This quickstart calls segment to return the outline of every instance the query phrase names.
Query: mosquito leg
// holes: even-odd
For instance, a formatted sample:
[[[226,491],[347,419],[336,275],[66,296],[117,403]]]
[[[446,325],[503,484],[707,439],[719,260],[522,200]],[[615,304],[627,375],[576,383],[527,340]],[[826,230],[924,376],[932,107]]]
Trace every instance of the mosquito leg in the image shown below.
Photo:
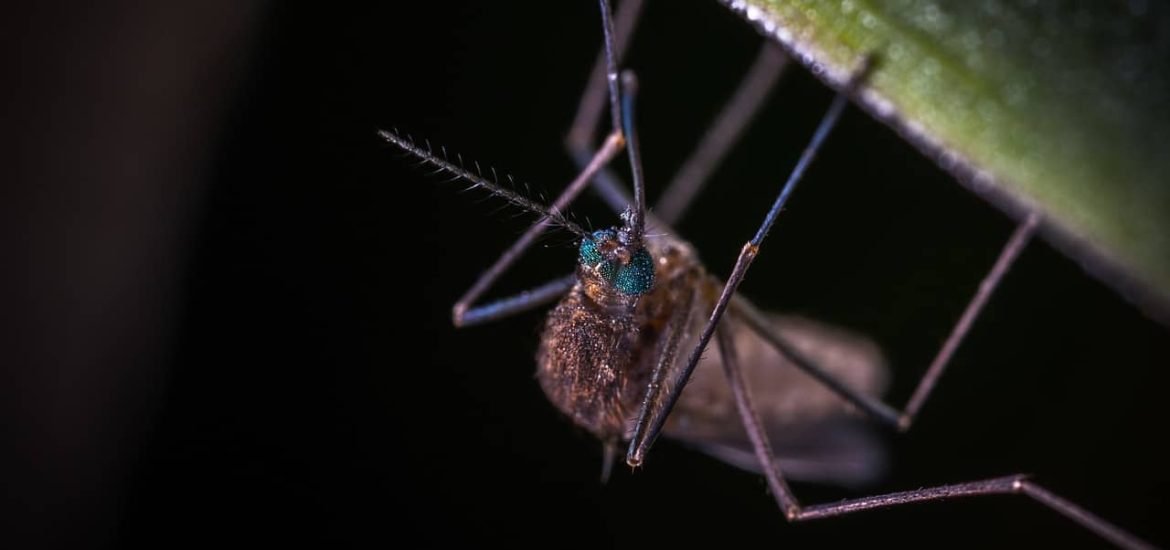
[[[637,245],[641,240],[644,232],[646,209],[645,202],[645,190],[639,153],[639,148],[633,122],[633,108],[636,91],[636,79],[631,71],[623,74],[619,85],[618,46],[614,43],[616,33],[609,0],[599,0],[604,38],[604,52],[612,128],[616,131],[620,127],[626,132],[627,148],[633,175],[633,204],[622,212],[623,225],[630,230],[621,236],[626,245]],[[623,94],[620,88],[627,88]]]
[[[760,464],[772,493],[786,517],[791,517],[793,512],[799,512],[800,506],[784,478],[776,462],[774,453],[760,418],[751,401],[739,367],[737,353],[731,333],[726,324],[717,331],[718,345],[722,365],[734,398],[737,410],[753,448],[757,460]]]
[[[613,48],[602,48],[598,56],[580,101],[572,126],[566,138],[566,142],[571,150],[579,149],[587,150],[592,148],[598,121],[607,99],[607,51],[614,59],[616,65],[620,66],[641,13],[644,0],[626,0],[620,3],[611,23],[603,22],[606,27],[612,28]],[[620,128],[620,123],[613,128]]]
[[[594,138],[601,113],[605,106],[608,94],[613,130],[621,128],[620,117],[613,116],[619,100],[615,90],[611,90],[608,85],[611,72],[616,76],[616,67],[620,65],[642,10],[644,0],[626,0],[620,4],[616,13],[611,18],[608,1],[601,2],[605,43],[598,57],[585,88],[571,128],[566,137],[565,147],[578,166],[583,167],[593,155]],[[626,188],[611,170],[605,168],[594,177],[594,189],[614,212],[620,215],[632,202]]]
[[[640,242],[644,233],[646,212],[645,186],[641,159],[640,145],[636,130],[634,111],[634,99],[637,89],[637,80],[635,74],[628,70],[622,73],[621,77],[622,87],[625,91],[621,103],[623,128],[626,138],[626,146],[631,167],[634,192],[634,203],[622,216],[628,218],[626,225],[629,229],[629,239],[634,242]]]
[[[857,391],[845,385],[806,357],[785,340],[782,334],[778,334],[763,315],[745,300],[737,296],[732,298],[731,309],[754,331],[779,352],[788,358],[798,367],[865,413],[883,423],[903,431],[908,430],[922,406],[942,375],[951,358],[977,317],[1008,270],[1021,253],[1040,222],[1040,215],[1032,212],[1021,222],[1007,242],[993,266],[985,277],[960,318],[920,381],[906,408],[900,413],[873,397]]]
[[[453,307],[453,321],[456,326],[466,326],[500,318],[504,316],[538,306],[546,302],[532,299],[546,295],[535,291],[545,289],[548,285],[517,297],[529,297],[526,301],[506,300],[472,310],[473,305],[523,254],[550,225],[547,217],[536,222],[499,257],[496,262],[483,273]],[[625,144],[622,135],[615,131],[607,139],[603,146],[593,157],[583,170],[566,188],[551,206],[552,211],[563,212],[589,183],[593,175],[616,155]]]
[[[868,510],[885,508],[899,505],[964,497],[1004,494],[1023,494],[1044,505],[1119,547],[1133,549],[1153,549],[1152,545],[1066,499],[1029,480],[1026,475],[1014,475],[985,480],[953,484],[876,496],[846,500],[836,503],[811,506],[806,508],[798,507],[794,513],[786,512],[788,519],[795,521],[826,518]]]
[[[636,430],[626,460],[632,467],[641,463],[647,450],[661,431],[666,418],[681,394],[683,388],[696,367],[703,352],[713,336],[716,327],[756,256],[764,239],[775,222],[777,216],[847,105],[849,96],[853,89],[868,72],[868,59],[862,68],[845,88],[837,94],[780,193],[754,237],[744,245],[731,274],[702,331],[696,345],[688,357],[681,375],[681,383],[672,388],[663,407],[663,411],[648,428]]]
[[[753,64],[731,97],[723,107],[713,123],[704,133],[702,139],[670,182],[654,209],[657,216],[668,224],[675,224],[682,218],[687,209],[714,171],[739,139],[764,104],[788,64],[788,57],[770,41],[765,41],[761,46]]]
[[[599,171],[594,177],[592,189],[606,204],[615,214],[621,215],[632,201],[626,186],[614,172],[607,167]],[[584,165],[591,154],[591,149],[584,148],[579,150],[569,150],[570,155],[578,166]]]
[[[763,105],[787,65],[788,57],[772,43],[765,42],[748,72],[688,159],[668,185],[654,211],[657,217],[655,223],[662,228],[678,222],[711,174],[742,135],[748,124]],[[604,99],[605,85],[605,57],[600,55],[566,141],[566,148],[580,167],[590,159],[591,144]],[[594,181],[594,188],[615,212],[620,213],[632,202],[624,184],[609,168],[599,172]],[[617,59],[623,55],[641,7],[641,0],[632,0],[621,4],[615,18]]]
[[[617,38],[608,0],[599,0],[604,32],[604,54],[606,81],[608,85],[612,122],[616,132],[618,128],[623,129],[633,177],[633,191],[632,204],[619,181],[609,170],[603,170],[597,175],[594,187],[617,213],[621,216],[628,231],[623,237],[627,245],[636,244],[643,236],[647,217],[644,182],[642,176],[642,167],[633,111],[637,92],[637,82],[633,71],[625,71],[618,77],[618,58],[622,51],[615,42]],[[580,131],[574,130],[570,132],[570,140],[566,142],[578,165],[589,155],[590,145],[587,141],[574,144],[572,136],[592,133],[592,128]],[[632,21],[625,30],[632,33]],[[628,37],[621,37],[624,43]],[[663,225],[655,220],[656,225]],[[591,94],[587,89],[586,96]]]
[[[1040,215],[1032,211],[1012,234],[993,266],[981,282],[978,289],[930,365],[906,406],[898,422],[898,429],[907,432],[944,371],[954,353],[969,331],[974,322],[1008,270],[1018,257],[1035,231],[1040,221]]]
[[[898,426],[900,413],[873,396],[861,392],[843,383],[837,378],[806,357],[777,332],[767,318],[746,300],[737,295],[732,298],[730,308],[744,323],[796,366],[866,414],[878,421],[891,427]]]
[[[603,167],[593,178],[593,188],[620,217],[631,216],[629,221],[630,233],[640,239],[647,221],[653,226],[664,228],[669,227],[652,213],[646,212],[646,190],[642,183],[642,164],[638,140],[638,133],[634,125],[634,99],[638,90],[638,81],[631,70],[622,71],[621,78],[626,93],[621,97],[622,125],[626,139],[626,149],[629,153],[629,160],[634,176],[634,193],[633,198],[626,192],[626,188],[612,171]],[[590,154],[590,149],[584,148],[569,151],[578,164]]]
[[[695,295],[694,291],[685,293],[685,298],[676,306],[675,311],[664,332],[667,336],[658,354],[658,362],[653,371],[635,425],[635,433],[643,433],[649,425],[659,417],[664,417],[669,411],[662,406],[665,391],[667,396],[676,388],[680,389],[686,380],[682,379],[669,380],[671,366],[675,365],[677,353],[681,343],[682,336],[686,331],[691,319],[690,315]],[[631,467],[641,464],[631,462],[629,458],[635,450],[635,443],[637,439],[633,437],[627,456],[627,462]]]
[[[479,306],[463,311],[454,324],[458,327],[469,327],[494,321],[542,306],[556,300],[570,289],[577,281],[576,274],[569,274],[553,280],[532,289]]]
[[[979,481],[960,483],[877,496],[866,497],[839,502],[805,507],[801,505],[788,485],[773,452],[764,427],[753,405],[739,366],[733,340],[725,325],[717,330],[718,345],[724,370],[739,414],[756,456],[761,465],[771,493],[788,521],[800,521],[824,518],[912,503],[976,496],[1002,494],[1023,494],[1030,497],[1116,545],[1125,548],[1153,548],[1149,544],[1092,513],[1032,482],[1024,474]]]

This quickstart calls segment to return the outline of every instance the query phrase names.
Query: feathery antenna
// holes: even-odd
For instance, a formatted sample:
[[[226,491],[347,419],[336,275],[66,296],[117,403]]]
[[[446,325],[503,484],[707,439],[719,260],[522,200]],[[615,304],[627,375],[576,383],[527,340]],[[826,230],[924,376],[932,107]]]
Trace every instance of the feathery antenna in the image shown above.
[[[558,210],[545,206],[501,185],[495,180],[484,177],[478,163],[472,162],[475,167],[474,173],[463,167],[462,157],[457,155],[459,164],[452,163],[448,159],[445,148],[440,148],[441,154],[436,154],[428,144],[425,148],[417,145],[414,140],[391,131],[379,130],[379,136],[417,158],[425,164],[430,164],[440,171],[449,173],[471,183],[472,187],[485,189],[492,194],[502,198],[514,205],[534,213],[542,215],[553,223],[564,227],[582,238],[589,238],[590,234],[579,225],[571,221]]]

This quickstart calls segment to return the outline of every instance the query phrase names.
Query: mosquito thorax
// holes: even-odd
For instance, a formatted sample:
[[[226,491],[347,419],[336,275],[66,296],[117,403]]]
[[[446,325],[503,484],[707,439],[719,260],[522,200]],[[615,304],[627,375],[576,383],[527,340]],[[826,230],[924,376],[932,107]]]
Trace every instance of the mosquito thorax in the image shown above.
[[[579,250],[579,275],[590,297],[601,303],[617,301],[625,302],[650,292],[654,285],[654,262],[652,256],[641,243],[631,245],[624,243],[619,229],[606,229],[594,232],[591,236],[582,240]]]

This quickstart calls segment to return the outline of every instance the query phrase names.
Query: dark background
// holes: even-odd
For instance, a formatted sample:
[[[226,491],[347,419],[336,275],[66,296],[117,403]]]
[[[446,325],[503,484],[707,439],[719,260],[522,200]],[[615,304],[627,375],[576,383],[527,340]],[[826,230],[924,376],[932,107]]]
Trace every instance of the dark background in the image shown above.
[[[174,293],[160,297],[173,327],[156,359],[116,465],[96,473],[114,488],[81,506],[31,509],[34,540],[148,547],[233,542],[271,546],[302,542],[329,547],[514,543],[592,547],[754,542],[791,547],[864,543],[963,546],[1006,544],[1101,545],[1098,539],[1022,496],[906,507],[799,525],[786,525],[759,478],[663,440],[636,475],[621,468],[607,486],[599,485],[600,446],[553,411],[532,377],[541,311],[466,331],[451,328],[450,305],[533,218],[421,169],[374,134],[390,126],[514,175],[544,197],[554,196],[574,172],[560,145],[601,40],[595,4],[584,2],[466,2],[325,10],[302,4],[278,4],[256,12],[197,189],[178,196],[192,205],[177,243]],[[1030,246],[980,320],[912,433],[892,437],[894,469],[876,493],[1027,471],[1042,484],[1156,543],[1170,544],[1166,515],[1165,391],[1170,355],[1169,333],[1043,242]],[[849,110],[764,247],[742,290],[762,307],[801,314],[868,334],[883,347],[894,371],[890,403],[901,405],[1013,228],[1012,222],[861,111]],[[651,198],[666,183],[750,62],[761,38],[715,1],[650,1],[628,62],[643,83],[639,119]],[[767,107],[679,228],[717,275],[726,275],[832,97],[831,92],[794,64]],[[507,278],[497,296],[561,275],[573,266],[572,238],[553,233]],[[588,195],[574,214],[595,228],[615,223],[599,201]],[[858,494],[797,484],[802,502],[817,503]],[[93,529],[70,534],[70,522],[102,510]],[[48,488],[69,496],[74,487],[49,483]]]

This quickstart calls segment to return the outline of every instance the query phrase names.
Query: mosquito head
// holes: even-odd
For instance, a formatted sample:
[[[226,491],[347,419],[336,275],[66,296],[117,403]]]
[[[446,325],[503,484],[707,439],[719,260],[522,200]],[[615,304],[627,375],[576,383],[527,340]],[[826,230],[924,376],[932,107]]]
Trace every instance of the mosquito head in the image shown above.
[[[620,237],[620,229],[598,230],[582,241],[579,251],[579,261],[584,275],[592,279],[600,281],[605,288],[616,291],[623,296],[637,296],[648,293],[654,286],[654,262],[652,256],[639,242],[635,244],[626,244]]]

